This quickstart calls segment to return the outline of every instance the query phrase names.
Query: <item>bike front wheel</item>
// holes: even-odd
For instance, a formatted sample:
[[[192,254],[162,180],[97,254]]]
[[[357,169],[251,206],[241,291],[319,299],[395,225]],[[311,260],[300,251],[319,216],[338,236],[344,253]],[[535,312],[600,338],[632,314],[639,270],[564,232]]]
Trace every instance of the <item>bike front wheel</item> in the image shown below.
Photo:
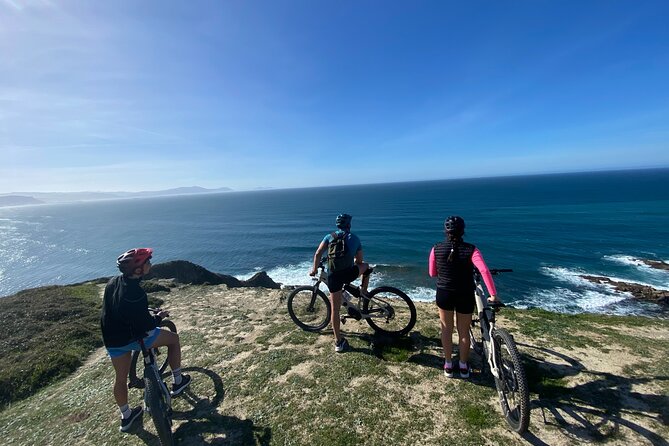
[[[391,336],[402,336],[408,334],[414,326],[416,322],[416,309],[414,304],[410,298],[403,292],[395,287],[377,287],[369,293],[368,297],[363,298],[363,313],[369,316],[366,319],[368,323],[376,332]]]
[[[141,351],[133,351],[132,353],[131,364],[129,374],[129,387],[142,388],[144,387],[144,381],[138,377],[138,361],[141,365],[143,362],[138,360],[141,356]],[[161,375],[168,368],[168,357],[167,353],[168,351],[167,347],[158,347],[153,349],[154,356],[156,360],[156,365]],[[164,319],[160,323],[158,328],[163,328],[177,334],[177,329],[173,321]],[[163,358],[161,363],[159,358]]]
[[[173,446],[174,442],[172,432],[171,409],[169,401],[168,391],[165,383],[159,380],[154,371],[147,369],[145,372],[145,399],[146,405],[154,423],[160,442],[161,446]]]
[[[288,311],[291,318],[298,326],[304,330],[313,332],[323,330],[328,324],[331,317],[331,309],[330,302],[323,291],[312,286],[303,286],[295,289],[289,296],[287,301]]]
[[[493,339],[495,343],[496,359],[499,375],[495,380],[500,400],[500,404],[506,420],[511,429],[518,433],[523,433],[528,429],[530,408],[529,397],[529,390],[523,365],[515,342],[511,334],[503,329],[496,329],[493,334]]]

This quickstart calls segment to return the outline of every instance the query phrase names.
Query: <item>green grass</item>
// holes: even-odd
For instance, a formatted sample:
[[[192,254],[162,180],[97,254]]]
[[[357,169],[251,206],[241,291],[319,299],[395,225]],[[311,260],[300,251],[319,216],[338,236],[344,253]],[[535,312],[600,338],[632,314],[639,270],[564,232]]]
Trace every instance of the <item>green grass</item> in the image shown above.
[[[91,283],[71,286],[52,286],[28,290],[0,299],[0,393],[0,406],[4,407],[8,404],[28,396],[40,389],[68,375],[83,363],[92,350],[102,345],[99,324],[100,307],[99,288]]]

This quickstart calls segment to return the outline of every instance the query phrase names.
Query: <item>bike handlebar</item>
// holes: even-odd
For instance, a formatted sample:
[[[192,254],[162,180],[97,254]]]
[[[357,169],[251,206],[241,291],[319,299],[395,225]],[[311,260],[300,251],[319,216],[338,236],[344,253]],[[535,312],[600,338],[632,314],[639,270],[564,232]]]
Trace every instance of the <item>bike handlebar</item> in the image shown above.
[[[493,275],[497,275],[501,273],[513,272],[513,269],[490,269],[490,273]]]

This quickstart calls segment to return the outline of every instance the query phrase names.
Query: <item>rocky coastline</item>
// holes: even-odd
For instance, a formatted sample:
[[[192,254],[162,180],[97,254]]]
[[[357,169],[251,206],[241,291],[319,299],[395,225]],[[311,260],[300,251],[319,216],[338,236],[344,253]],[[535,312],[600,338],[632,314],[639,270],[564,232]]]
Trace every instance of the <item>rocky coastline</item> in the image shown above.
[[[615,290],[631,294],[634,298],[645,301],[654,302],[660,305],[669,307],[669,291],[655,288],[650,286],[627,282],[613,280],[607,277],[591,275],[580,275],[580,277],[593,283],[598,284],[603,284],[612,286]],[[669,264],[663,261],[644,259],[640,259],[644,264],[654,269],[669,271]]]

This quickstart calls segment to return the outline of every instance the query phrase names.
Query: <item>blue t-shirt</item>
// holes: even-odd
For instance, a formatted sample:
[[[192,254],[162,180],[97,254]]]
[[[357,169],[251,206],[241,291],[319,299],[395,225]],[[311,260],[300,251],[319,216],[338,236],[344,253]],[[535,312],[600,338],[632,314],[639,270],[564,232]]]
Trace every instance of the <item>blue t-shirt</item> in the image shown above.
[[[355,254],[363,249],[359,238],[354,234],[349,232],[345,237],[346,251],[345,259],[346,259],[350,266],[354,265]],[[332,233],[328,233],[322,240],[327,246],[333,240]],[[338,229],[335,233],[337,235],[343,234],[346,232]],[[329,274],[329,269],[326,264],[326,268]]]

